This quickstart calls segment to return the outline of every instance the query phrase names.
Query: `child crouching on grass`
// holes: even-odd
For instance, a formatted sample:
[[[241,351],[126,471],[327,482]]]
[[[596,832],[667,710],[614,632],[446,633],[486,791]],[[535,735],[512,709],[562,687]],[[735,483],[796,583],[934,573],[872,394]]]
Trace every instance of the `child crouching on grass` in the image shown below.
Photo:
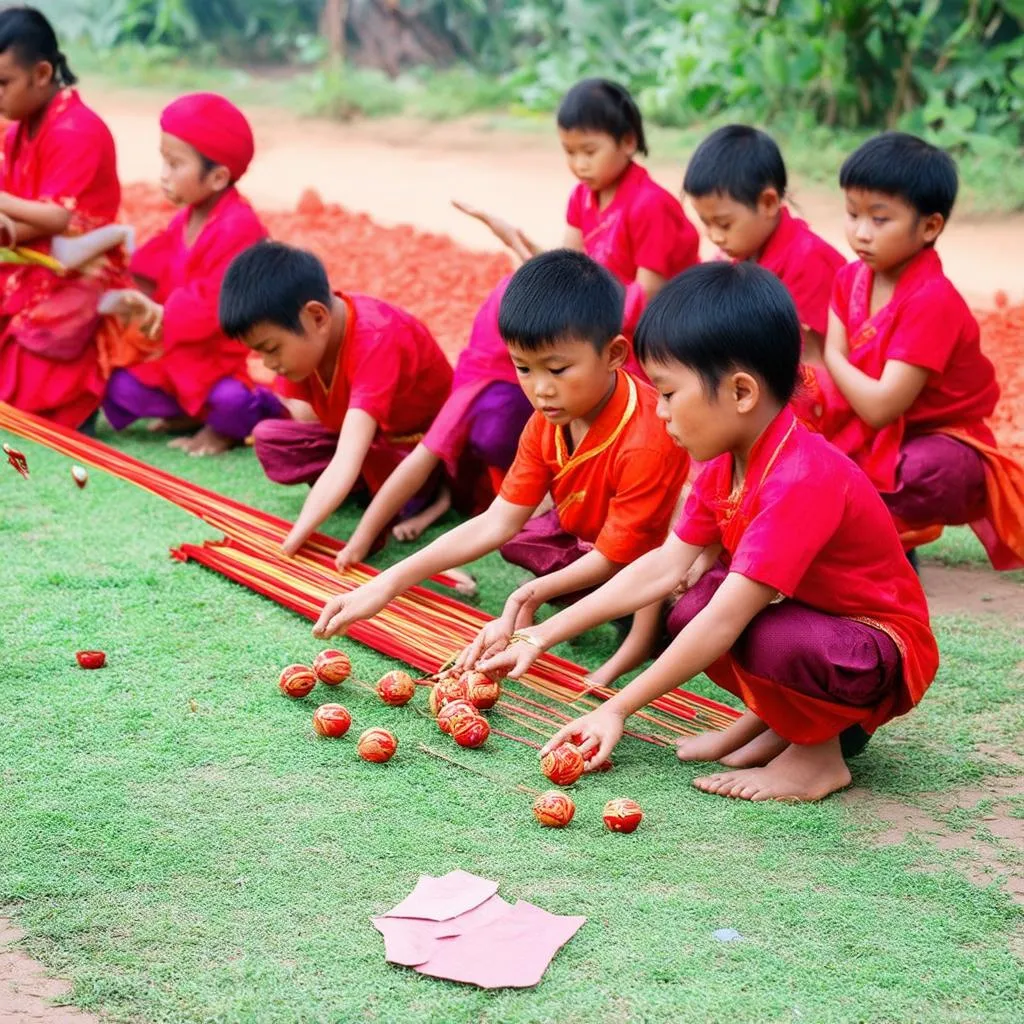
[[[715,263],[690,269],[668,284],[645,312],[636,335],[637,353],[660,394],[659,413],[671,437],[705,466],[669,539],[589,596],[547,621],[514,634],[510,646],[479,661],[478,668],[520,677],[543,651],[586,630],[670,596],[706,549],[722,545],[722,558],[688,588],[667,617],[671,644],[652,666],[599,708],[563,727],[544,751],[578,733],[591,770],[605,761],[622,735],[626,717],[702,671],[745,703],[748,711],[727,730],[680,741],[677,753],[682,760],[721,761],[729,770],[698,778],[693,785],[708,793],[754,800],[818,800],[850,784],[851,778],[840,747],[840,734],[858,727],[869,732],[918,703],[935,675],[939,659],[923,591],[904,555],[891,516],[867,477],[843,454],[799,423],[788,405],[797,380],[801,340],[796,310],[783,285],[768,270],[749,264]]]

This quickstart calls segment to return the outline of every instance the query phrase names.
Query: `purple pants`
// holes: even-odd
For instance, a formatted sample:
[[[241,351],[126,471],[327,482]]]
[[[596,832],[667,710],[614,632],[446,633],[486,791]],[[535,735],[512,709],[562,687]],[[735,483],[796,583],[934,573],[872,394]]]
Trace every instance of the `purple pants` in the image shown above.
[[[950,437],[939,434],[924,434],[905,441],[901,447],[897,465],[895,491],[881,495],[890,511],[911,529],[935,525],[963,525],[984,518],[986,506],[986,479],[982,459],[974,449]]]
[[[251,388],[233,378],[223,378],[214,385],[207,400],[205,424],[218,433],[237,441],[244,441],[260,421],[285,415],[284,407],[269,389],[258,387]],[[164,391],[143,385],[127,369],[117,369],[109,379],[102,409],[115,430],[122,430],[139,418],[178,418],[187,415],[175,399]]]
[[[793,600],[786,600],[762,610],[738,638],[730,653],[745,671],[797,693],[833,703],[856,707],[871,707],[902,683],[901,657],[895,643],[888,634],[860,622],[826,613]],[[729,572],[720,561],[680,598],[667,616],[667,632],[672,639],[707,605]]]
[[[497,381],[488,385],[474,400],[468,412],[469,428],[467,447],[472,455],[485,466],[507,471],[515,458],[521,433],[534,410],[532,404],[518,385],[503,381]]]
[[[519,533],[500,547],[500,553],[506,561],[525,568],[539,577],[559,571],[569,566],[593,549],[593,545],[562,529],[556,509],[529,520]],[[559,605],[570,604],[589,593],[593,588],[562,595],[551,602]]]

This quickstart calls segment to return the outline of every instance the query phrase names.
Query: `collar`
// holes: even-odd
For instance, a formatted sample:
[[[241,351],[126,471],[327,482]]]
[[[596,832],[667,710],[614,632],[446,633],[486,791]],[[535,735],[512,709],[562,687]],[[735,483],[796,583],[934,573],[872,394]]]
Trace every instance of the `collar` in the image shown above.
[[[555,480],[566,472],[601,454],[616,441],[635,412],[638,404],[637,383],[626,371],[619,368],[613,393],[573,453],[569,454],[562,428],[553,425],[556,461],[559,467]]]

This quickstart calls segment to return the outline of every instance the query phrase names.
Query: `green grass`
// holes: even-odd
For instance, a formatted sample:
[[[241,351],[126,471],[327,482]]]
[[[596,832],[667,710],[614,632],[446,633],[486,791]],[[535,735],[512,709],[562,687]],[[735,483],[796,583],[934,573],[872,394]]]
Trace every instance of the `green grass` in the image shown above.
[[[170,546],[211,536],[209,529],[173,506],[96,471],[84,492],[73,487],[67,459],[20,442],[30,460],[32,480],[0,473],[5,640],[0,671],[0,913],[12,914],[28,932],[27,950],[74,983],[73,1002],[119,1020],[183,1022],[407,1021],[558,1022],[651,1021],[1012,1021],[1022,992],[1022,971],[1007,946],[1022,917],[996,884],[977,888],[956,872],[956,860],[914,837],[899,846],[877,847],[870,802],[834,800],[808,807],[749,805],[700,796],[686,785],[700,769],[681,766],[662,750],[625,740],[613,772],[576,785],[577,818],[565,832],[543,831],[532,822],[528,798],[420,754],[420,740],[447,748],[431,722],[350,687],[291,703],[276,693],[276,675],[283,663],[309,660],[319,648],[304,620],[208,571],[168,559]],[[856,782],[884,798],[916,801],[1011,770],[978,747],[1012,748],[1023,729],[1019,640],[1006,630],[948,619],[937,624],[945,658],[940,678],[918,712],[885,728],[855,765]],[[400,900],[420,875],[458,867],[498,879],[503,896],[590,918],[535,991],[490,993],[430,980],[388,965],[368,917]],[[248,451],[213,460],[188,460],[140,433],[118,442],[131,453],[273,512],[293,516],[304,493],[268,484]],[[397,757],[385,767],[358,762],[351,740],[317,741],[309,724],[313,707],[335,697],[354,714],[353,735],[372,724],[393,728],[401,740]],[[494,741],[461,759],[519,783],[543,783],[528,749]],[[641,801],[648,818],[633,837],[610,835],[599,824],[604,800],[625,793]],[[520,574],[491,556],[478,566],[484,607],[493,612]],[[394,663],[347,641],[358,677],[372,681]],[[93,674],[76,669],[72,652],[92,645],[108,651],[109,667]],[[593,664],[612,648],[610,628],[568,652]],[[718,927],[736,927],[745,940],[723,946],[710,937]],[[329,527],[343,536],[357,513],[344,512]],[[980,826],[970,815],[955,819],[958,829]]]

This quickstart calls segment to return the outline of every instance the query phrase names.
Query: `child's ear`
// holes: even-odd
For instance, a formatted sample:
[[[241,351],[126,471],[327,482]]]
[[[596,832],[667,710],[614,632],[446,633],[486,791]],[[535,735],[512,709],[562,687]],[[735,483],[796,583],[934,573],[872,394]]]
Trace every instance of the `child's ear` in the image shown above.
[[[758,211],[762,214],[769,217],[775,217],[779,212],[781,205],[781,198],[776,188],[771,185],[762,190],[757,201]]]
[[[945,219],[941,213],[934,213],[922,218],[921,222],[922,236],[926,244],[930,244],[934,243],[941,233],[945,225]]]
[[[746,414],[754,410],[759,403],[760,397],[761,385],[756,377],[745,371],[737,371],[731,376],[729,392],[737,413]]]
[[[300,319],[305,320],[314,331],[323,331],[330,328],[332,316],[331,309],[320,301],[312,300],[303,305],[300,315]]]
[[[635,156],[638,150],[638,146],[637,139],[634,133],[628,132],[621,140],[620,144],[631,158]]]
[[[215,192],[221,192],[227,189],[231,184],[231,174],[227,167],[223,165],[217,165],[209,171],[206,178],[208,184]]]
[[[623,366],[629,357],[630,351],[630,345],[626,338],[620,334],[613,339],[604,349],[604,353],[606,360],[606,364],[609,370],[616,370]]]

